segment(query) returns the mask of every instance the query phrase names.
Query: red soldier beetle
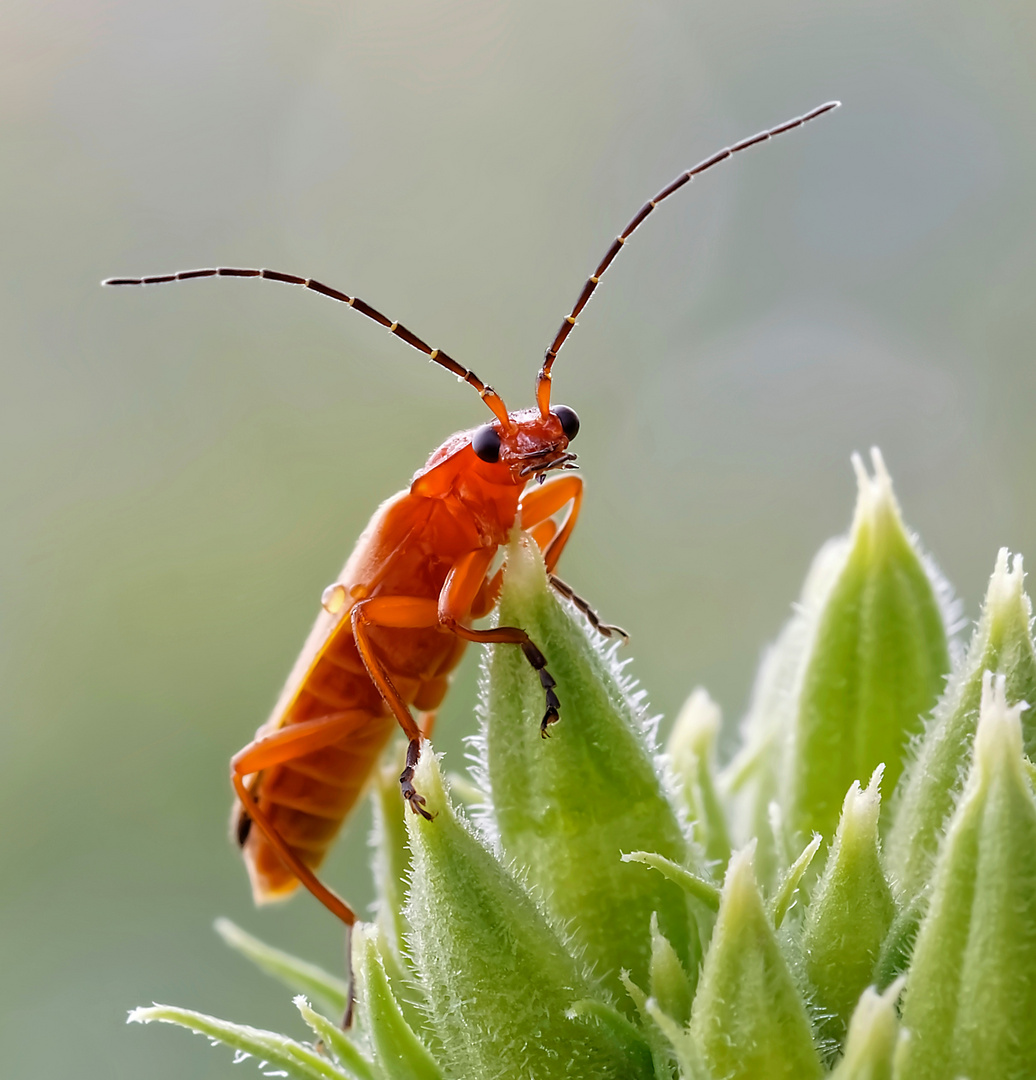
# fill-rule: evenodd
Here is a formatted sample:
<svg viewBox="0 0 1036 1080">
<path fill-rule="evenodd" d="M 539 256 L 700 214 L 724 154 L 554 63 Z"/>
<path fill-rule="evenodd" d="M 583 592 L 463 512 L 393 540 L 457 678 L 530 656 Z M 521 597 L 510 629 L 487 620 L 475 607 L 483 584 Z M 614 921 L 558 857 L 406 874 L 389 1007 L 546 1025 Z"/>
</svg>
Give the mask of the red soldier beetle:
<svg viewBox="0 0 1036 1080">
<path fill-rule="evenodd" d="M 553 572 L 578 520 L 583 490 L 581 478 L 562 474 L 543 484 L 549 472 L 568 473 L 577 467 L 569 446 L 580 428 L 577 414 L 565 405 L 551 405 L 552 368 L 559 352 L 602 277 L 632 234 L 661 202 L 702 173 L 739 152 L 799 127 L 839 106 L 830 101 L 805 114 L 721 150 L 680 175 L 644 205 L 608 249 L 552 341 L 536 377 L 536 407 L 510 413 L 497 393 L 473 372 L 361 300 L 312 279 L 265 269 L 209 268 L 138 278 L 108 278 L 105 285 L 146 285 L 213 277 L 259 278 L 301 286 L 349 306 L 386 329 L 473 388 L 493 413 L 494 421 L 449 437 L 403 490 L 382 504 L 360 537 L 338 580 L 324 592 L 321 611 L 272 713 L 253 741 L 232 758 L 231 779 L 236 795 L 234 831 L 243 852 L 257 903 L 288 896 L 300 883 L 349 927 L 358 917 L 315 873 L 337 832 L 361 796 L 397 721 L 409 742 L 400 788 L 412 811 L 430 817 L 412 782 L 424 735 L 410 708 L 430 715 L 442 702 L 450 677 L 468 642 L 518 645 L 540 679 L 546 699 L 541 734 L 560 718 L 561 700 L 543 654 L 522 628 L 503 626 L 478 631 L 467 624 L 493 611 L 503 572 L 489 574 L 495 557 L 518 521 L 540 546 L 552 586 L 581 610 L 602 635 L 626 634 L 607 624 Z"/>
</svg>

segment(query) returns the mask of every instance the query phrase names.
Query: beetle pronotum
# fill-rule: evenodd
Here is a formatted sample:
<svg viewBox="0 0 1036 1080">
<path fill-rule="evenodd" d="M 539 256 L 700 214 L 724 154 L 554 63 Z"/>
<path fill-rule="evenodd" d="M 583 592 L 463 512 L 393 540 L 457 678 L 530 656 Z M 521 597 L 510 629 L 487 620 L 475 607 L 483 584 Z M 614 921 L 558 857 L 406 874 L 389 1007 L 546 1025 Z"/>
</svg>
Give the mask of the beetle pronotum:
<svg viewBox="0 0 1036 1080">
<path fill-rule="evenodd" d="M 721 150 L 680 175 L 643 206 L 607 250 L 551 342 L 537 375 L 535 407 L 510 413 L 497 393 L 473 372 L 360 299 L 311 279 L 266 269 L 210 268 L 137 278 L 109 278 L 105 285 L 145 285 L 212 277 L 260 278 L 304 287 L 354 308 L 474 388 L 495 416 L 491 423 L 453 435 L 429 457 L 407 488 L 383 502 L 360 537 L 336 582 L 323 592 L 322 609 L 270 717 L 250 743 L 232 758 L 231 779 L 236 794 L 235 827 L 258 903 L 286 896 L 301 883 L 349 927 L 357 919 L 353 909 L 314 874 L 334 837 L 359 798 L 397 722 L 409 740 L 400 787 L 413 812 L 429 816 L 412 782 L 424 734 L 410 709 L 429 714 L 441 703 L 467 642 L 518 645 L 539 677 L 546 699 L 540 734 L 559 719 L 561 702 L 544 655 L 522 628 L 503 626 L 479 631 L 467 625 L 492 611 L 501 583 L 501 570 L 491 571 L 494 559 L 518 521 L 540 547 L 552 585 L 579 608 L 602 635 L 624 634 L 619 628 L 602 623 L 591 608 L 553 573 L 579 515 L 583 490 L 569 447 L 580 426 L 572 408 L 551 404 L 551 368 L 601 278 L 631 236 L 657 206 L 697 176 L 737 154 L 835 109 L 839 102 L 830 102 Z M 543 484 L 550 471 L 562 474 Z"/>
</svg>

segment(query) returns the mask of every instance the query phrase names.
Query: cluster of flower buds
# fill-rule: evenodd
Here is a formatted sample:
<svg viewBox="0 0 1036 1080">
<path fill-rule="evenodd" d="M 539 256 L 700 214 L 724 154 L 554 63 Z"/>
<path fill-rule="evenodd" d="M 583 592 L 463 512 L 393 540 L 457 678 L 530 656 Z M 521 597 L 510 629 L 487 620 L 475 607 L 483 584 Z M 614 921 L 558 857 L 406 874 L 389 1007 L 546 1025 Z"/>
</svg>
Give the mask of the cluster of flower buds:
<svg viewBox="0 0 1036 1080">
<path fill-rule="evenodd" d="M 470 779 L 445 779 L 435 754 L 424 754 L 415 779 L 431 818 L 403 813 L 392 768 L 375 789 L 377 917 L 354 932 L 355 1016 L 348 1032 L 329 1019 L 350 1000 L 346 984 L 223 925 L 227 940 L 323 1008 L 295 999 L 316 1045 L 163 1006 L 134 1011 L 131 1019 L 180 1022 L 299 1080 L 520 1080 L 812 1080 L 1009 1080 L 1036 1075 L 1036 802 L 1034 787 L 1036 660 L 1020 557 L 1000 551 L 973 637 L 962 649 L 950 592 L 903 523 L 884 462 L 874 451 L 871 474 L 855 459 L 860 491 L 850 532 L 820 550 L 792 618 L 764 659 L 738 753 L 722 771 L 715 764 L 720 711 L 703 690 L 694 691 L 663 749 L 642 693 L 578 612 L 552 594 L 536 547 L 520 535 L 511 544 L 498 618 L 529 630 L 565 691 L 562 721 L 541 739 L 542 687 L 516 649 L 489 650 L 484 660 L 476 766 Z"/>
</svg>

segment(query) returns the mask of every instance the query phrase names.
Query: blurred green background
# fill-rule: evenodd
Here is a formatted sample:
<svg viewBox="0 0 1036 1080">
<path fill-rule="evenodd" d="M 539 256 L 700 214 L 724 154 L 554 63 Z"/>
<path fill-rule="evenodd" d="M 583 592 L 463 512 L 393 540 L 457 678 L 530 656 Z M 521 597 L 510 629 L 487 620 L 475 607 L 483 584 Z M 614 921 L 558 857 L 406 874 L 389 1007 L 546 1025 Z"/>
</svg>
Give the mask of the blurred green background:
<svg viewBox="0 0 1036 1080">
<path fill-rule="evenodd" d="M 473 394 L 364 320 L 309 293 L 261 283 L 206 282 L 142 291 L 100 290 L 100 278 L 215 264 L 265 265 L 317 277 L 362 296 L 492 380 L 513 408 L 529 403 L 540 355 L 606 245 L 642 202 L 684 168 L 729 142 L 839 96 L 843 110 L 703 178 L 652 218 L 607 277 L 556 366 L 556 399 L 578 408 L 587 503 L 562 571 L 607 617 L 631 629 L 636 672 L 670 718 L 692 686 L 704 682 L 736 723 L 762 647 L 785 619 L 815 548 L 848 524 L 855 490 L 847 456 L 876 442 L 883 447 L 908 517 L 974 613 L 999 544 L 1036 558 L 1036 368 L 1036 199 L 1036 9 L 1022 0 L 986 3 L 792 0 L 748 3 L 212 0 L 7 0 L 0 14 L 2 340 L 0 568 L 0 1046 L 5 1078 L 230 1077 L 230 1056 L 176 1031 L 123 1027 L 126 1009 L 153 1000 L 192 1005 L 258 1024 L 298 1027 L 287 996 L 222 948 L 210 928 L 217 914 L 340 970 L 341 934 L 309 897 L 257 913 L 227 833 L 227 760 L 266 715 L 329 583 L 379 499 L 400 488 L 442 438 L 487 416 Z M 473 650 L 442 713 L 437 744 L 460 769 L 476 692 Z M 361 819 L 328 862 L 327 877 L 360 906 L 370 899 Z"/>
</svg>

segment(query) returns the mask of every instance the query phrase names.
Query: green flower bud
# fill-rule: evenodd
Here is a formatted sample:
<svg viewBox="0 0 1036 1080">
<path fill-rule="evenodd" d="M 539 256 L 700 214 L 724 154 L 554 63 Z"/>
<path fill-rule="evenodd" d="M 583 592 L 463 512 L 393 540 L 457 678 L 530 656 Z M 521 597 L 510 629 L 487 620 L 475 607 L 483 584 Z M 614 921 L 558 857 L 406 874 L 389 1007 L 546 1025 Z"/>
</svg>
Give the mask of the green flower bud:
<svg viewBox="0 0 1036 1080">
<path fill-rule="evenodd" d="M 874 965 L 896 911 L 892 895 L 881 868 L 878 835 L 881 769 L 879 765 L 864 792 L 855 781 L 845 797 L 841 817 L 831 851 L 806 913 L 803 940 L 806 971 L 815 991 L 814 1003 L 825 1018 L 820 1026 L 821 1035 L 840 1043 L 861 994 L 870 982 Z"/>
<path fill-rule="evenodd" d="M 646 1046 L 635 1056 L 610 1027 L 570 1014 L 571 1006 L 588 998 L 603 1001 L 602 993 L 573 955 L 573 951 L 531 898 L 450 804 L 434 754 L 425 752 L 413 780 L 434 819 L 406 813 L 412 865 L 407 917 L 411 928 L 410 944 L 415 966 L 421 973 L 429 1020 L 441 1041 L 446 1074 L 490 1080 L 521 1077 L 552 1078 L 648 1078 L 642 1062 L 651 1060 Z"/>
<path fill-rule="evenodd" d="M 897 981 L 883 994 L 879 994 L 872 988 L 865 989 L 851 1018 L 844 1056 L 830 1075 L 830 1080 L 891 1080 L 895 1077 L 906 1080 L 906 1075 L 898 1066 L 907 1041 L 906 1033 L 900 1031 L 895 1002 L 902 991 L 903 979 Z"/>
<path fill-rule="evenodd" d="M 904 1055 L 903 1076 L 915 1080 L 939 1080 L 964 1076 L 986 1080 L 1012 1080 L 1032 1076 L 1036 1057 L 1036 864 L 1036 803 L 1022 756 L 1021 703 L 1008 707 L 1005 676 L 985 673 L 971 772 L 936 859 L 928 909 L 919 931 L 908 976 L 902 1020 L 911 1037 Z"/>
<path fill-rule="evenodd" d="M 541 737 L 540 725 L 544 712 L 544 689 L 518 648 L 491 648 L 486 659 L 483 711 L 484 758 L 496 825 L 505 854 L 517 863 L 554 918 L 569 928 L 581 951 L 618 1002 L 628 1008 L 619 973 L 625 969 L 639 986 L 647 985 L 651 951 L 650 919 L 657 912 L 658 924 L 688 972 L 698 971 L 697 937 L 683 890 L 645 866 L 620 861 L 622 852 L 648 849 L 682 865 L 689 863 L 688 843 L 654 760 L 653 736 L 641 698 L 615 662 L 598 648 L 598 637 L 568 605 L 561 605 L 550 589 L 538 549 L 524 536 L 517 536 L 509 547 L 499 615 L 500 624 L 522 626 L 544 654 L 561 702 L 560 722 L 551 725 L 547 739 Z"/>
<path fill-rule="evenodd" d="M 983 676 L 987 670 L 1006 675 L 1007 699 L 1036 702 L 1036 656 L 1030 631 L 1033 607 L 1024 591 L 1022 557 L 1016 554 L 1011 569 L 1006 547 L 999 552 L 981 616 L 964 659 L 952 674 L 945 694 L 937 704 L 920 743 L 900 785 L 886 847 L 887 864 L 903 900 L 910 901 L 919 895 L 928 881 L 940 838 L 960 792 L 961 780 L 967 769 L 978 718 Z M 1031 754 L 1036 738 L 1036 724 L 1028 723 L 1024 740 Z"/>
<path fill-rule="evenodd" d="M 721 713 L 719 707 L 704 689 L 699 687 L 691 694 L 678 715 L 666 747 L 669 761 L 694 839 L 721 876 L 732 851 L 724 813 L 713 782 L 715 771 L 715 743 L 721 724 Z"/>
<path fill-rule="evenodd" d="M 712 1075 L 730 1080 L 809 1080 L 822 1074 L 804 1001 L 786 964 L 756 882 L 750 848 L 732 855 L 726 876 L 719 913 L 692 1008 L 690 1030 Z"/>
<path fill-rule="evenodd" d="M 741 842 L 757 837 L 759 873 L 772 890 L 800 840 L 813 832 L 833 836 L 844 794 L 854 780 L 863 780 L 884 762 L 888 787 L 896 784 L 910 737 L 936 700 L 949 664 L 944 597 L 948 591 L 904 527 L 881 454 L 873 449 L 874 479 L 867 475 L 859 456 L 852 457 L 860 488 L 850 535 L 825 543 L 813 561 L 796 612 L 764 659 L 743 730 L 743 748 L 722 776 L 720 787 L 732 800 L 736 835 Z"/>
<path fill-rule="evenodd" d="M 883 460 L 876 449 L 871 452 L 875 476 L 868 476 L 858 455 L 853 458 L 859 483 L 857 507 L 841 567 L 816 611 L 811 640 L 797 684 L 794 721 L 782 789 L 789 829 L 802 835 L 815 831 L 830 837 L 835 831 L 843 796 L 853 781 L 866 778 L 883 762 L 887 786 L 896 787 L 910 738 L 920 730 L 922 716 L 935 704 L 949 667 L 946 629 L 939 594 L 941 588 L 903 524 Z"/>
</svg>

